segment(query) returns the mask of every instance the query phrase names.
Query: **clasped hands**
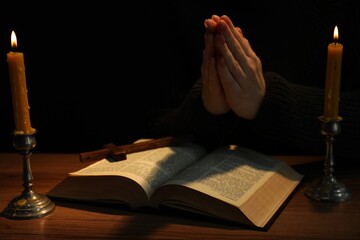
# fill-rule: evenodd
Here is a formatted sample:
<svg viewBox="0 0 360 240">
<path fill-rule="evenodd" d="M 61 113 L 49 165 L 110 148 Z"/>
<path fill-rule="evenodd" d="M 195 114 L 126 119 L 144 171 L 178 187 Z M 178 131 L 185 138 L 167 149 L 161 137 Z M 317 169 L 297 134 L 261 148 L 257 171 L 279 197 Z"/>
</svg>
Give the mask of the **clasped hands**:
<svg viewBox="0 0 360 240">
<path fill-rule="evenodd" d="M 213 114 L 218 115 L 226 113 L 231 110 L 238 116 L 245 119 L 253 119 L 258 111 L 265 94 L 266 87 L 262 69 L 261 61 L 253 50 L 239 27 L 235 27 L 229 17 L 225 15 L 221 16 L 213 15 L 211 18 L 204 21 L 205 29 L 205 48 L 203 52 L 203 61 L 201 66 L 202 82 L 203 86 L 202 91 L 202 99 L 205 109 Z"/>
</svg>

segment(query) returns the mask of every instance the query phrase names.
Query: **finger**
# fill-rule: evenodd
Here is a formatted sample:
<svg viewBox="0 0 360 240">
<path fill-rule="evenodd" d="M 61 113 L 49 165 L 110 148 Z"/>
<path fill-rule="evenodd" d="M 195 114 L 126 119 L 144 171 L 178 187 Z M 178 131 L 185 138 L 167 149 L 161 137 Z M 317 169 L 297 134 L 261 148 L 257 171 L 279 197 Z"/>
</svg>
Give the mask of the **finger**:
<svg viewBox="0 0 360 240">
<path fill-rule="evenodd" d="M 236 28 L 237 28 L 241 29 L 238 27 L 235 27 L 234 25 L 230 18 L 226 15 L 222 15 L 224 16 L 221 16 L 220 20 L 216 21 L 219 22 L 221 20 L 225 21 L 228 25 L 230 29 L 237 38 L 238 32 L 236 30 Z M 241 30 L 241 34 L 242 36 L 242 32 Z"/>
<path fill-rule="evenodd" d="M 225 21 L 227 24 L 230 30 L 242 47 L 247 56 L 253 56 L 253 54 L 255 54 L 250 45 L 248 41 L 244 36 L 242 31 L 239 27 L 235 27 L 232 22 L 230 18 L 226 15 L 222 15 L 224 16 L 221 16 L 221 20 Z"/>
<path fill-rule="evenodd" d="M 215 63 L 212 64 L 211 62 L 214 61 L 215 53 L 214 39 L 214 35 L 212 33 L 206 32 L 205 35 L 205 48 L 203 54 L 203 59 L 201 68 L 203 79 L 204 77 L 205 81 L 209 79 L 210 75 L 209 71 L 210 71 L 212 67 L 215 68 Z"/>
<path fill-rule="evenodd" d="M 201 67 L 202 79 L 202 92 L 201 90 L 202 99 L 205 109 L 211 113 L 216 115 L 221 114 L 227 113 L 230 109 L 227 103 L 225 98 L 225 94 L 222 85 L 218 76 L 215 57 L 209 57 L 204 60 Z"/>
<path fill-rule="evenodd" d="M 241 96 L 242 89 L 241 86 L 238 81 L 234 78 L 227 65 L 224 58 L 219 58 L 217 62 L 217 68 L 219 77 L 224 91 L 226 100 L 228 103 L 232 103 L 236 100 L 237 96 Z"/>
<path fill-rule="evenodd" d="M 211 19 L 217 23 L 219 21 L 220 21 L 221 18 L 217 15 L 212 15 Z"/>
<path fill-rule="evenodd" d="M 228 48 L 234 57 L 236 61 L 238 61 L 239 64 L 244 73 L 251 73 L 255 71 L 254 66 L 256 67 L 258 63 L 258 58 L 257 56 L 252 50 L 246 39 L 242 42 L 247 46 L 244 47 L 251 50 L 250 56 L 247 54 L 243 47 L 235 37 L 227 24 L 224 20 L 221 20 L 217 25 L 219 30 L 223 34 L 225 41 L 226 44 Z M 224 58 L 225 62 L 229 64 L 228 60 L 225 56 Z M 229 71 L 232 71 L 231 67 Z M 239 32 L 235 29 L 237 31 L 237 35 Z"/>
<path fill-rule="evenodd" d="M 233 34 L 228 25 L 224 20 L 220 20 L 217 25 L 217 28 L 222 35 L 224 36 L 226 44 L 235 58 L 239 62 L 241 66 L 245 65 L 247 60 L 247 56 L 242 46 Z M 238 30 L 236 34 L 239 34 Z"/>
<path fill-rule="evenodd" d="M 242 30 L 238 27 L 236 27 L 236 29 L 243 37 L 243 33 Z"/>
<path fill-rule="evenodd" d="M 204 21 L 204 25 L 206 30 L 214 33 L 216 30 L 216 28 L 217 22 L 221 20 L 221 18 L 217 15 L 212 15 L 210 19 L 205 19 Z"/>
<path fill-rule="evenodd" d="M 239 80 L 245 78 L 245 73 L 243 67 L 247 65 L 246 58 L 247 58 L 243 52 L 241 52 L 242 50 L 239 44 L 237 42 L 237 50 L 230 50 L 227 43 L 226 44 L 225 37 L 221 34 L 220 33 L 216 35 L 215 40 L 215 47 L 218 54 L 222 57 L 225 62 L 228 69 L 235 79 Z M 238 56 L 236 57 L 235 55 L 242 55 L 240 54 L 244 55 L 240 57 Z"/>
<path fill-rule="evenodd" d="M 227 64 L 225 63 L 224 59 L 220 58 L 217 63 L 217 67 L 219 75 L 220 80 L 225 94 L 225 98 L 228 105 L 233 112 L 240 117 L 247 119 L 253 119 L 255 116 L 260 106 L 262 100 L 265 94 L 265 86 L 256 86 L 258 85 L 246 86 L 244 87 L 235 79 L 227 68 Z"/>
<path fill-rule="evenodd" d="M 207 32 L 208 31 L 214 33 L 216 31 L 216 27 L 217 23 L 212 19 L 207 19 L 204 21 L 204 25 Z"/>
<path fill-rule="evenodd" d="M 203 62 L 201 70 L 202 74 L 204 89 L 208 91 L 209 87 L 211 86 L 215 86 L 214 89 L 221 89 L 221 87 L 220 83 L 217 79 L 218 75 L 216 68 L 216 61 L 214 57 L 211 57 L 206 59 Z"/>
<path fill-rule="evenodd" d="M 215 34 L 209 33 L 211 32 L 206 32 L 204 36 L 205 40 L 205 48 L 203 54 L 203 58 L 205 58 L 214 57 L 215 55 L 214 35 Z"/>
</svg>

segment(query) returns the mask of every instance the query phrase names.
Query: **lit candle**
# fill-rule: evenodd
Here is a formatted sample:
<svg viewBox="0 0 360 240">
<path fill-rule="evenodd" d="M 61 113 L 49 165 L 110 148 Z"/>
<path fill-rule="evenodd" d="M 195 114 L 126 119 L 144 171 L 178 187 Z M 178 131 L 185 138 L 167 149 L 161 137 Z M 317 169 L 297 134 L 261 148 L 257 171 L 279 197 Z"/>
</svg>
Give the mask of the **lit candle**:
<svg viewBox="0 0 360 240">
<path fill-rule="evenodd" d="M 326 77 L 326 83 L 324 97 L 324 117 L 323 115 L 325 121 L 336 120 L 339 118 L 338 113 L 339 105 L 340 89 L 341 71 L 342 57 L 343 49 L 343 45 L 337 42 L 339 38 L 338 28 L 335 25 L 334 34 L 334 42 L 328 45 L 328 49 Z"/>
<path fill-rule="evenodd" d="M 11 38 L 11 44 L 12 50 L 7 55 L 7 59 L 9 71 L 10 82 L 14 115 L 15 125 L 15 134 L 31 134 L 35 132 L 35 129 L 31 127 L 29 112 L 29 108 L 28 101 L 26 81 L 25 72 L 24 60 L 23 53 L 14 51 L 17 47 L 17 41 L 16 36 L 14 31 L 12 31 Z"/>
</svg>

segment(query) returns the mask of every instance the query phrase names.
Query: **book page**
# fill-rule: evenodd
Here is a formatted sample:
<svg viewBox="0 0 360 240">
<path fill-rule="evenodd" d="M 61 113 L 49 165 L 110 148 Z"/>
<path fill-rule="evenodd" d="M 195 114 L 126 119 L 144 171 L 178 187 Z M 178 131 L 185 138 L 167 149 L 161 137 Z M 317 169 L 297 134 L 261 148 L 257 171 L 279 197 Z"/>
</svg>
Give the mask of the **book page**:
<svg viewBox="0 0 360 240">
<path fill-rule="evenodd" d="M 230 148 L 224 148 L 214 152 L 206 156 L 200 161 L 182 172 L 167 184 L 180 184 L 200 191 L 204 193 L 236 206 L 239 206 L 249 198 L 253 192 L 267 180 L 276 170 L 280 166 L 278 161 L 270 157 L 245 148 L 230 146 Z"/>
<path fill-rule="evenodd" d="M 112 162 L 106 159 L 101 160 L 87 167 L 72 173 L 69 175 L 78 176 L 104 176 L 109 175 L 114 176 L 114 175 L 127 177 L 135 181 L 142 186 L 149 197 L 156 188 L 170 180 L 180 171 L 194 163 L 206 154 L 206 150 L 202 147 L 191 143 L 187 143 L 182 145 L 170 147 L 166 147 L 134 153 L 127 155 L 127 159 L 122 161 Z"/>
</svg>

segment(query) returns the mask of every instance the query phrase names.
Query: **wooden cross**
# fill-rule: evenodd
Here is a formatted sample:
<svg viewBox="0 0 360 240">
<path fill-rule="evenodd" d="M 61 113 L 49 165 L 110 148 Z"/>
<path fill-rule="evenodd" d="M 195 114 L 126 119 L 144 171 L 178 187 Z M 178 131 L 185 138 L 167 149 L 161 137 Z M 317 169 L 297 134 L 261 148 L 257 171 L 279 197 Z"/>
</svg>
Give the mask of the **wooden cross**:
<svg viewBox="0 0 360 240">
<path fill-rule="evenodd" d="M 192 141 L 193 139 L 191 136 L 185 135 L 183 136 L 172 136 L 155 139 L 147 140 L 131 144 L 121 145 L 118 146 L 112 143 L 105 144 L 103 149 L 92 151 L 80 153 L 80 161 L 82 162 L 95 161 L 110 157 L 115 161 L 125 160 L 127 154 L 132 153 L 153 149 L 162 147 L 178 145 L 182 143 Z"/>
</svg>

